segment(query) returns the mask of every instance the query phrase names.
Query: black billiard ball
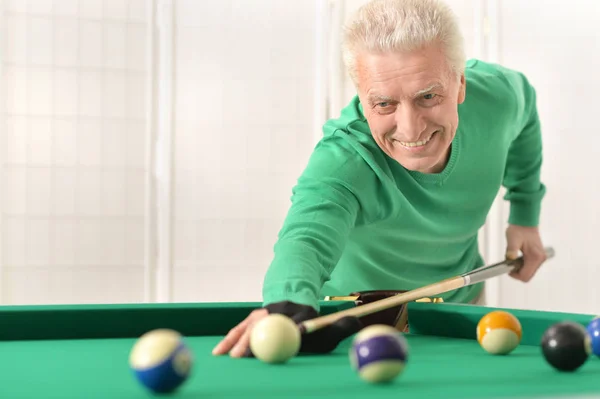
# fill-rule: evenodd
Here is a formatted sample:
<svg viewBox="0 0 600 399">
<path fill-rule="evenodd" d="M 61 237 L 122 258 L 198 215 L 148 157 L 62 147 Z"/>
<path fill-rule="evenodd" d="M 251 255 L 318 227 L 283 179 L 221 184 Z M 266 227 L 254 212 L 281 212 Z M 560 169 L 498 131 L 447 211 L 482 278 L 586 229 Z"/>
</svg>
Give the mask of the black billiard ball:
<svg viewBox="0 0 600 399">
<path fill-rule="evenodd" d="M 574 371 L 584 364 L 591 354 L 591 344 L 589 336 L 584 326 L 570 321 L 564 321 L 553 325 L 548 328 L 543 335 L 541 344 L 544 357 L 549 364 L 560 371 Z"/>
</svg>

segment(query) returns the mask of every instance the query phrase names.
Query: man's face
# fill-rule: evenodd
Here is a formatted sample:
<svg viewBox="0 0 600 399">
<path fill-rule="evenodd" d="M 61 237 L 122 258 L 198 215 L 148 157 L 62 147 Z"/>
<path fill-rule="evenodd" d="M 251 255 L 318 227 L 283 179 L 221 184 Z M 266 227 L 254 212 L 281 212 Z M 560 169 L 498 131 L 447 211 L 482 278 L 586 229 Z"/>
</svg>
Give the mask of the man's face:
<svg viewBox="0 0 600 399">
<path fill-rule="evenodd" d="M 451 73 L 444 55 L 437 47 L 430 47 L 409 53 L 361 54 L 357 61 L 357 73 L 358 93 L 374 139 L 383 151 L 407 169 L 424 173 L 438 173 L 443 170 L 447 162 L 451 143 L 454 137 L 458 124 L 458 105 L 464 101 L 465 93 L 464 75 L 459 77 Z"/>
</svg>

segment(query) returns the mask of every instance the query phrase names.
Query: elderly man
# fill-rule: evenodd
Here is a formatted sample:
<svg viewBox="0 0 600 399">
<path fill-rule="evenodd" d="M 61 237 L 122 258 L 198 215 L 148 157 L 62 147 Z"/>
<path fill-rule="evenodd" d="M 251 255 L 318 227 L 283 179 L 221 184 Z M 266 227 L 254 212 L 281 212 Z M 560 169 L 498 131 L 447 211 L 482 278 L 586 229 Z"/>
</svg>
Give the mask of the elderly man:
<svg viewBox="0 0 600 399">
<path fill-rule="evenodd" d="M 523 253 L 525 266 L 512 277 L 528 282 L 546 259 L 538 228 L 541 203 L 546 189 L 540 180 L 542 142 L 534 89 L 522 74 L 501 66 L 465 58 L 462 38 L 454 15 L 446 5 L 434 0 L 374 0 L 362 7 L 347 27 L 344 39 L 344 60 L 358 94 L 342 111 L 340 117 L 324 124 L 324 133 L 293 191 L 292 204 L 274 249 L 274 258 L 263 281 L 264 308 L 256 311 L 229 333 L 212 352 L 236 357 L 248 355 L 249 334 L 253 323 L 271 313 L 284 313 L 297 320 L 318 316 L 318 301 L 327 295 L 347 295 L 352 292 L 372 290 L 409 290 L 472 270 L 483 263 L 478 248 L 478 233 L 501 186 L 506 187 L 510 209 L 506 256 L 511 258 Z M 342 319 L 339 323 L 303 339 L 303 351 L 326 352 L 361 327 L 356 320 Z M 447 293 L 443 300 L 466 303 L 478 301 L 483 287 L 479 284 Z"/>
</svg>

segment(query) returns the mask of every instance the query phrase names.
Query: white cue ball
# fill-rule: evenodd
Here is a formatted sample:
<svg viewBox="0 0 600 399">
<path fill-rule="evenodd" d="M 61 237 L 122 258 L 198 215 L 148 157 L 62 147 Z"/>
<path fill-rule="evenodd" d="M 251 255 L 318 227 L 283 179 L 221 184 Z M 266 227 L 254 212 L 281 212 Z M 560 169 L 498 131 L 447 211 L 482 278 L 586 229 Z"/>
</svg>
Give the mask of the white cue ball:
<svg viewBox="0 0 600 399">
<path fill-rule="evenodd" d="M 300 348 L 301 342 L 301 335 L 298 327 L 292 319 L 282 314 L 271 314 L 257 322 L 252 328 L 250 339 L 250 348 L 255 357 L 264 362 L 269 363 L 282 363 L 286 362 L 297 354 Z"/>
</svg>

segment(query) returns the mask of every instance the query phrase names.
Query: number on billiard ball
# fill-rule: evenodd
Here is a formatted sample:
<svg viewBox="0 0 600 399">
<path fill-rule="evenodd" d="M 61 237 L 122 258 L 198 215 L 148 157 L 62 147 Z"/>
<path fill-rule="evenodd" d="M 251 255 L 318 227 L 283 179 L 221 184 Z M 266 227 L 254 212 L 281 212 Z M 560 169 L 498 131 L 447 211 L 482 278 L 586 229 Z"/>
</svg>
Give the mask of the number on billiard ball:
<svg viewBox="0 0 600 399">
<path fill-rule="evenodd" d="M 549 364 L 558 370 L 563 371 L 575 371 L 584 364 L 591 354 L 591 342 L 590 337 L 585 328 L 580 324 L 568 321 L 564 321 L 553 325 L 548 328 L 543 335 L 541 344 L 543 356 Z"/>
</svg>

